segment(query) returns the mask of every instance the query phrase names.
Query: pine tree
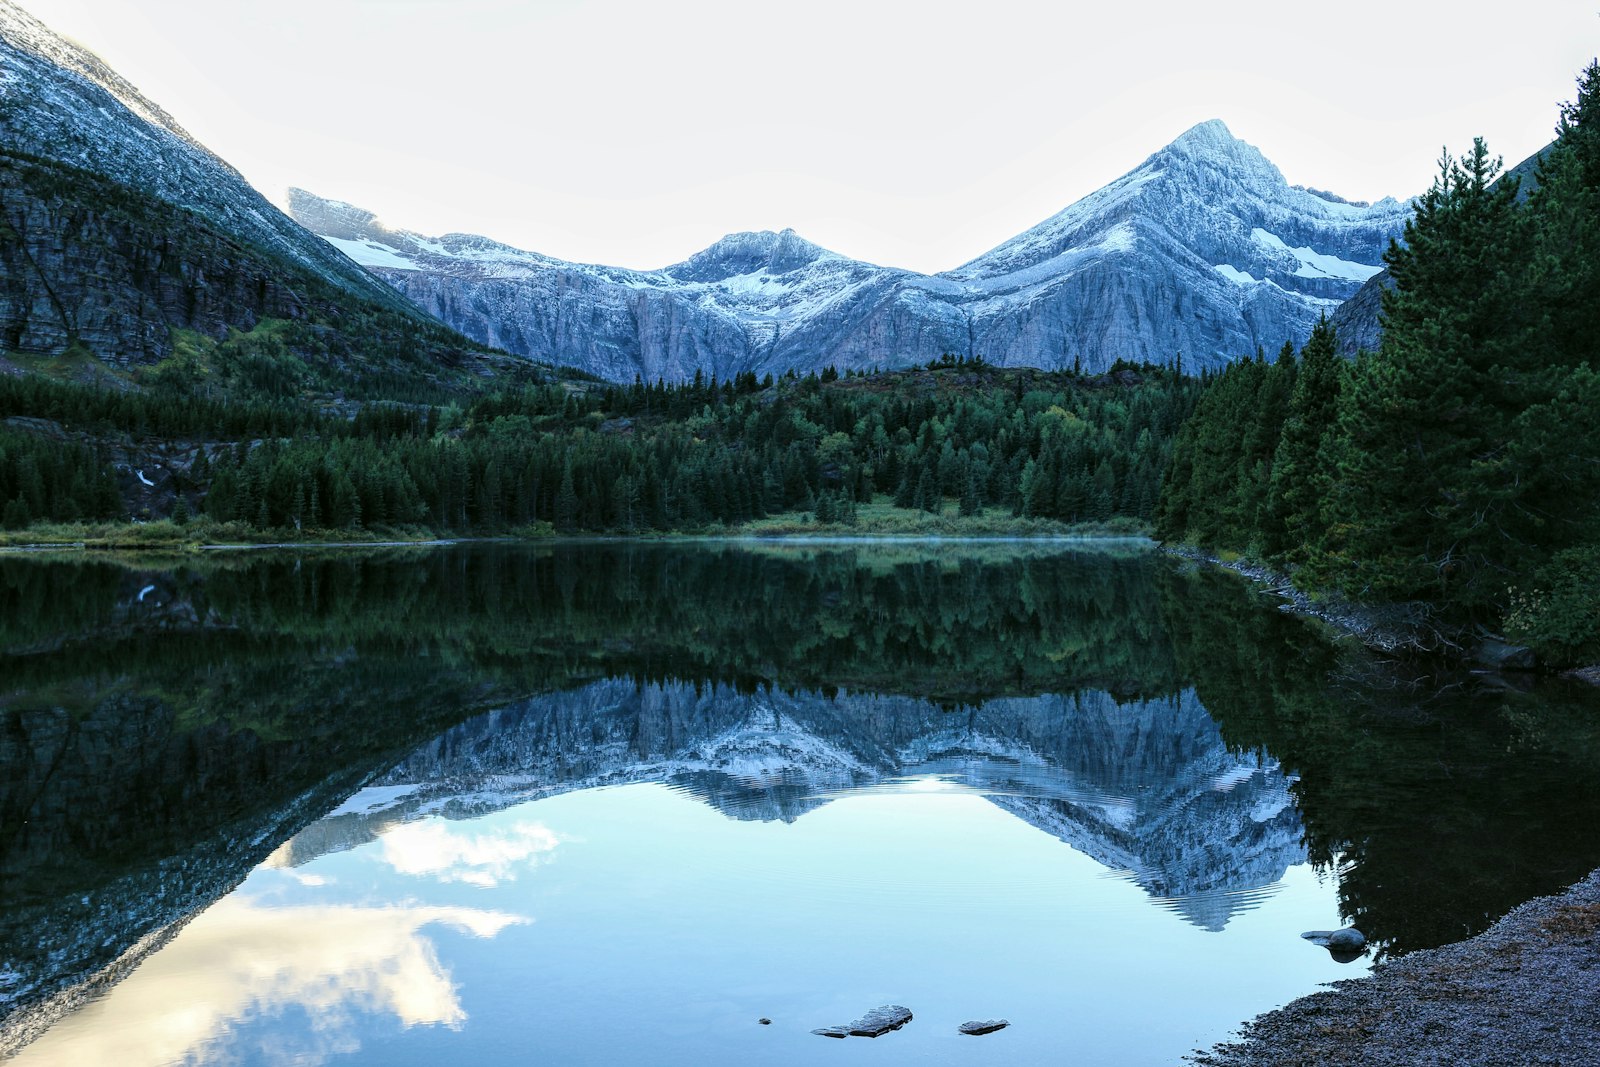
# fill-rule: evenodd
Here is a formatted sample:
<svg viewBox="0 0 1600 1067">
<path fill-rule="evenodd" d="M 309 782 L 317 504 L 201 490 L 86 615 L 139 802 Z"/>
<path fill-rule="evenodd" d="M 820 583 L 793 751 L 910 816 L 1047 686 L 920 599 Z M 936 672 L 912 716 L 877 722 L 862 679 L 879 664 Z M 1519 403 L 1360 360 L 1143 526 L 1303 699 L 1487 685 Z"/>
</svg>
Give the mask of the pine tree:
<svg viewBox="0 0 1600 1067">
<path fill-rule="evenodd" d="M 1324 561 L 1351 595 L 1381 600 L 1435 599 L 1456 611 L 1468 611 L 1505 587 L 1496 562 L 1504 533 L 1501 520 L 1512 503 L 1502 467 L 1509 418 L 1523 402 L 1511 368 L 1526 337 L 1526 310 L 1518 278 L 1526 231 L 1517 209 L 1517 182 L 1493 182 L 1501 167 L 1478 138 L 1471 152 L 1457 161 L 1445 158 L 1433 187 L 1418 200 L 1402 246 L 1394 243 L 1385 258 L 1397 285 L 1384 295 L 1384 336 L 1379 352 L 1361 360 L 1341 396 L 1334 448 L 1338 483 L 1329 497 L 1330 532 Z"/>
<path fill-rule="evenodd" d="M 573 463 L 570 457 L 564 467 L 562 478 L 556 499 L 554 513 L 554 524 L 559 531 L 568 532 L 578 528 L 578 502 L 574 478 Z"/>
<path fill-rule="evenodd" d="M 959 514 L 963 516 L 973 516 L 979 514 L 982 509 L 982 499 L 976 470 L 969 464 L 959 500 Z"/>
<path fill-rule="evenodd" d="M 1264 532 L 1263 549 L 1267 554 L 1290 563 L 1304 563 L 1321 547 L 1324 535 L 1323 503 L 1331 485 L 1331 440 L 1336 421 L 1338 400 L 1347 364 L 1338 356 L 1336 332 L 1323 316 L 1300 353 L 1299 368 L 1273 462 L 1268 510 L 1272 520 Z"/>
</svg>

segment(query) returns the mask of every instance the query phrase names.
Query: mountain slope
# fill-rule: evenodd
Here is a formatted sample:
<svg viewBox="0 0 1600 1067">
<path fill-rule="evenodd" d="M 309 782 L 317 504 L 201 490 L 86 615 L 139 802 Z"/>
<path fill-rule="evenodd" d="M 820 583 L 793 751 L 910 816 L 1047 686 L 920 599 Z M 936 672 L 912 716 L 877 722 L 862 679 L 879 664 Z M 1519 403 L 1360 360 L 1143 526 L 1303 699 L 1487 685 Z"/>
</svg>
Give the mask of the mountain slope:
<svg viewBox="0 0 1600 1067">
<path fill-rule="evenodd" d="M 1311 325 L 1379 271 L 1382 251 L 1402 227 L 1410 208 L 1391 199 L 1364 206 L 1289 185 L 1266 157 L 1215 121 L 1198 125 L 1127 175 L 962 267 L 935 276 L 871 265 L 817 247 L 790 231 L 732 234 L 686 261 L 657 271 L 635 271 L 565 262 L 470 235 L 430 237 L 386 227 L 369 212 L 294 189 L 289 212 L 430 313 L 477 340 L 619 380 L 691 377 L 698 370 L 726 378 L 738 372 L 913 366 L 949 353 L 999 364 L 1102 370 L 1118 359 L 1210 366 L 1308 335 Z"/>
<path fill-rule="evenodd" d="M 57 37 L 6 0 L 0 0 L 0 372 L 8 369 L 7 353 L 89 355 L 127 374 L 169 359 L 185 334 L 201 364 L 187 369 L 208 379 L 210 388 L 246 377 L 217 364 L 231 359 L 275 363 L 283 372 L 272 377 L 312 391 L 403 396 L 440 387 L 454 390 L 486 373 L 539 373 L 522 361 L 483 350 L 427 316 L 267 202 L 241 177 L 91 54 Z M 218 355 L 217 344 L 242 335 L 245 339 Z"/>
<path fill-rule="evenodd" d="M 387 304 L 391 296 L 313 238 L 258 193 L 236 171 L 195 140 L 168 115 L 93 54 L 65 40 L 7 0 L 0 0 L 0 141 L 8 150 L 49 159 L 95 173 L 196 213 L 222 231 L 288 260 L 342 289 Z"/>
</svg>

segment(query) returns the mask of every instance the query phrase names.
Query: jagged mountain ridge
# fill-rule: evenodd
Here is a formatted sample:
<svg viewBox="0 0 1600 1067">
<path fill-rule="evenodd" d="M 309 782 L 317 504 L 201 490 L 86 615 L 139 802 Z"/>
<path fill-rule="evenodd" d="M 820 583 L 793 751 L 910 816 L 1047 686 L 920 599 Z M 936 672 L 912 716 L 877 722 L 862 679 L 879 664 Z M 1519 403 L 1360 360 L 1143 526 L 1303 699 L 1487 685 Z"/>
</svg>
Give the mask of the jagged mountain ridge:
<svg viewBox="0 0 1600 1067">
<path fill-rule="evenodd" d="M 790 231 L 731 234 L 686 261 L 652 272 L 565 262 L 468 234 L 433 238 L 387 227 L 370 212 L 295 189 L 290 192 L 290 213 L 426 310 L 475 340 L 621 381 L 689 378 L 697 371 L 717 375 L 917 365 L 947 353 L 1011 365 L 1102 370 L 1118 358 L 1167 363 L 1180 353 L 1189 368 L 1213 367 L 1287 340 L 1302 341 L 1318 317 L 1331 311 L 1381 269 L 1381 255 L 1409 215 L 1409 205 L 1390 199 L 1363 206 L 1289 184 L 1265 157 L 1214 120 L 1195 127 L 1121 178 L 960 268 L 932 276 L 864 263 L 818 247 Z"/>
<path fill-rule="evenodd" d="M 744 695 L 728 687 L 638 683 L 621 677 L 525 701 L 463 723 L 418 749 L 377 783 L 390 802 L 368 812 L 357 803 L 307 828 L 280 849 L 273 862 L 290 865 L 370 841 L 393 825 L 430 813 L 469 819 L 533 799 L 582 789 L 642 782 L 665 782 L 740 820 L 792 821 L 842 796 L 910 774 L 943 776 L 982 792 L 1000 807 L 1132 879 L 1199 926 L 1216 929 L 1305 857 L 1299 818 L 1282 771 L 1271 761 L 1228 751 L 1214 722 L 1192 692 L 1157 701 L 1119 702 L 1104 692 L 996 700 L 953 714 L 923 700 L 906 697 L 773 691 Z"/>
</svg>

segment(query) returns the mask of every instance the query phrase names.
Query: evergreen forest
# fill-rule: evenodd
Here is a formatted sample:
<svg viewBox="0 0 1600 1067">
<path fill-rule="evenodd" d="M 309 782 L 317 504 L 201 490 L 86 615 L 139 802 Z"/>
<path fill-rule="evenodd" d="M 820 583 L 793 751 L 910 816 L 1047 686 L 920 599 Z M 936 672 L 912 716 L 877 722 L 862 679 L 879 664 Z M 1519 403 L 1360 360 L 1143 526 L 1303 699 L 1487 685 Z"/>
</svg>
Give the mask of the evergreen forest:
<svg viewBox="0 0 1600 1067">
<path fill-rule="evenodd" d="M 1174 443 L 1155 524 L 1162 539 L 1239 552 L 1289 568 L 1303 589 L 1335 591 L 1362 603 L 1403 604 L 1448 627 L 1479 626 L 1529 644 L 1554 662 L 1592 661 L 1600 652 L 1600 348 L 1600 66 L 1592 63 L 1580 77 L 1576 102 L 1562 107 L 1555 142 L 1542 154 L 1530 189 L 1506 175 L 1481 138 L 1460 158 L 1443 157 L 1437 177 L 1386 260 L 1395 285 L 1384 294 L 1382 344 L 1351 362 L 1338 358 L 1332 329 L 1323 322 L 1298 356 L 1235 363 L 1213 381 Z"/>
</svg>

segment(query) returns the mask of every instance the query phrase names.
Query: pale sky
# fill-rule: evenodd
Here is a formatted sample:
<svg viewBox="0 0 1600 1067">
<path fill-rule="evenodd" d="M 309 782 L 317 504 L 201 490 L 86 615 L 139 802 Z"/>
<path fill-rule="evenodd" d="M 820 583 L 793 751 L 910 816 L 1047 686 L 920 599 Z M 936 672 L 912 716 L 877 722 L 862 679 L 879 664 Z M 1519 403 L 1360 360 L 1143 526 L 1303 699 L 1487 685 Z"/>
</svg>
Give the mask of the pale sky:
<svg viewBox="0 0 1600 1067">
<path fill-rule="evenodd" d="M 1196 122 L 1219 117 L 1278 164 L 1288 179 L 1357 199 L 1412 196 L 1428 187 L 1442 146 L 1461 153 L 1478 134 L 1512 165 L 1545 144 L 1581 69 L 1600 49 L 1600 1 L 1522 0 L 1506 10 L 1455 2 L 1055 2 L 707 2 L 593 3 L 580 0 L 19 0 L 37 18 L 96 52 L 277 203 L 291 184 L 374 210 L 389 224 L 426 233 L 473 232 L 565 259 L 650 269 L 681 260 L 730 231 L 793 228 L 806 238 L 857 259 L 933 272 L 958 266 L 1126 172 Z"/>
</svg>

